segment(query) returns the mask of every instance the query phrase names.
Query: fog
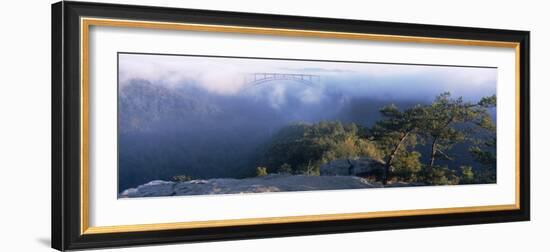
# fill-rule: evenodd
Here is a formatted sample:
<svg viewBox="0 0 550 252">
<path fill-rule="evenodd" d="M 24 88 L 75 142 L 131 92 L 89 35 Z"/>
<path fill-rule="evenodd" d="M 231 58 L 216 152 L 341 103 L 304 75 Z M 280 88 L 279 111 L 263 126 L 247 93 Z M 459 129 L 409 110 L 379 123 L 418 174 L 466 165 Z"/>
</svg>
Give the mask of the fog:
<svg viewBox="0 0 550 252">
<path fill-rule="evenodd" d="M 378 111 L 380 107 L 392 103 L 404 108 L 420 103 L 428 103 L 438 94 L 448 91 L 455 97 L 462 96 L 465 100 L 476 101 L 481 97 L 496 94 L 497 70 L 492 68 L 454 67 L 384 64 L 298 61 L 232 58 L 119 54 L 119 191 L 156 179 L 168 179 L 176 175 L 187 175 L 198 178 L 229 177 L 242 177 L 251 176 L 271 136 L 284 126 L 296 122 L 314 123 L 323 120 L 337 120 L 356 123 L 367 127 L 380 118 Z M 254 84 L 250 78 L 252 73 L 265 73 L 309 74 L 319 76 L 319 81 L 310 83 L 288 80 L 280 80 Z"/>
</svg>

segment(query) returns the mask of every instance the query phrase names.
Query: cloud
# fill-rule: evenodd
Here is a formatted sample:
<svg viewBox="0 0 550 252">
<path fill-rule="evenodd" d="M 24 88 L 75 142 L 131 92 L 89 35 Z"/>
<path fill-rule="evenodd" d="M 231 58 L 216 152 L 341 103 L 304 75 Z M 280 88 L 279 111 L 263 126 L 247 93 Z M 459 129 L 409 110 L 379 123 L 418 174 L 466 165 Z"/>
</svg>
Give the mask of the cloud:
<svg viewBox="0 0 550 252">
<path fill-rule="evenodd" d="M 336 92 L 344 95 L 399 99 L 431 99 L 440 92 L 449 91 L 454 95 L 472 99 L 477 99 L 482 96 L 496 94 L 497 68 L 454 67 L 414 65 L 301 61 L 206 57 L 155 55 L 119 54 L 119 70 L 120 86 L 124 85 L 133 79 L 143 79 L 155 84 L 176 87 L 180 85 L 194 85 L 220 95 L 239 95 L 249 88 L 250 74 L 260 72 L 269 72 L 318 75 L 322 78 L 315 89 L 302 84 L 301 90 L 293 90 L 293 94 L 299 94 L 304 102 L 313 102 L 318 101 L 324 92 Z M 273 101 L 274 106 L 280 106 L 287 100 L 285 88 L 291 87 L 289 85 L 272 88 L 269 99 Z"/>
</svg>

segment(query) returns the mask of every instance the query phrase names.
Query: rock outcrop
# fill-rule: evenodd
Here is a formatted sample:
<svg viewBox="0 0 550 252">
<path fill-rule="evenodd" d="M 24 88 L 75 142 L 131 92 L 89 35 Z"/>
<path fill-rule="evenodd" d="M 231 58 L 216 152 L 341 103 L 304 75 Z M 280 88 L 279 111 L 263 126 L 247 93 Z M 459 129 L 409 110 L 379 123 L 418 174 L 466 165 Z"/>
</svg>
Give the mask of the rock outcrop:
<svg viewBox="0 0 550 252">
<path fill-rule="evenodd" d="M 371 173 L 378 169 L 382 169 L 383 165 L 381 161 L 376 160 L 368 158 L 360 158 L 356 159 L 339 159 L 331 161 L 320 166 L 320 174 L 323 176 L 332 176 L 337 175 L 346 176 Z"/>
<path fill-rule="evenodd" d="M 280 192 L 299 191 L 322 190 L 352 189 L 381 187 L 381 185 L 368 182 L 366 179 L 354 176 L 319 176 L 289 175 L 271 174 L 267 176 L 241 179 L 222 178 L 218 179 L 198 180 L 193 180 L 185 182 L 170 182 L 157 180 L 123 191 L 118 198 L 145 197 L 169 196 L 180 195 L 197 195 L 220 194 L 254 193 L 265 192 Z"/>
</svg>

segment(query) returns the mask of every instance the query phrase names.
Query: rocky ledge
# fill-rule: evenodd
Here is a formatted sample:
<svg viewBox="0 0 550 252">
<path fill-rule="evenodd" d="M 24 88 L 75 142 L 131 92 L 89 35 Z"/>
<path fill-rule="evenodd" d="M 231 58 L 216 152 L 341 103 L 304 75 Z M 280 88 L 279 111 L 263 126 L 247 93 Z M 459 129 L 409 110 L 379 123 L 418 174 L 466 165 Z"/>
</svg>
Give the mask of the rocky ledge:
<svg viewBox="0 0 550 252">
<path fill-rule="evenodd" d="M 353 189 L 383 187 L 377 183 L 372 183 L 363 178 L 354 176 L 320 176 L 288 175 L 272 174 L 267 176 L 239 179 L 224 178 L 203 180 L 194 180 L 183 182 L 173 182 L 157 180 L 141 185 L 136 188 L 131 188 L 124 191 L 119 195 L 120 198 L 143 197 L 173 196 L 178 195 L 198 195 L 221 194 L 253 193 L 266 192 L 282 192 L 299 191 L 322 190 Z"/>
</svg>

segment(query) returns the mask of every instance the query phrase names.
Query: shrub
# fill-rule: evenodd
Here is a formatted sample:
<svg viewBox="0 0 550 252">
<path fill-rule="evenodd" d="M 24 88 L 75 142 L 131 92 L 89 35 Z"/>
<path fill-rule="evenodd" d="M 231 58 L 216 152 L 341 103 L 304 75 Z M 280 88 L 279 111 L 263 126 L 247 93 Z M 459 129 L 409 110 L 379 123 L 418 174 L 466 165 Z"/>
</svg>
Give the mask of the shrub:
<svg viewBox="0 0 550 252">
<path fill-rule="evenodd" d="M 469 184 L 474 183 L 474 173 L 471 166 L 461 166 L 461 175 L 460 182 L 463 184 Z"/>
<path fill-rule="evenodd" d="M 279 167 L 278 172 L 278 173 L 283 174 L 292 174 L 293 170 L 292 171 L 292 166 L 286 163 L 285 163 Z"/>
<path fill-rule="evenodd" d="M 268 174 L 267 169 L 267 167 L 257 167 L 256 170 L 256 176 L 260 177 L 265 176 L 269 175 Z"/>
<path fill-rule="evenodd" d="M 424 181 L 429 184 L 436 185 L 455 185 L 459 183 L 460 179 L 455 173 L 455 172 L 447 167 L 435 166 L 433 167 L 427 171 L 423 171 L 423 173 Z"/>
<path fill-rule="evenodd" d="M 190 176 L 186 175 L 176 175 L 171 178 L 172 181 L 177 182 L 184 182 L 189 181 L 194 179 Z"/>
</svg>

